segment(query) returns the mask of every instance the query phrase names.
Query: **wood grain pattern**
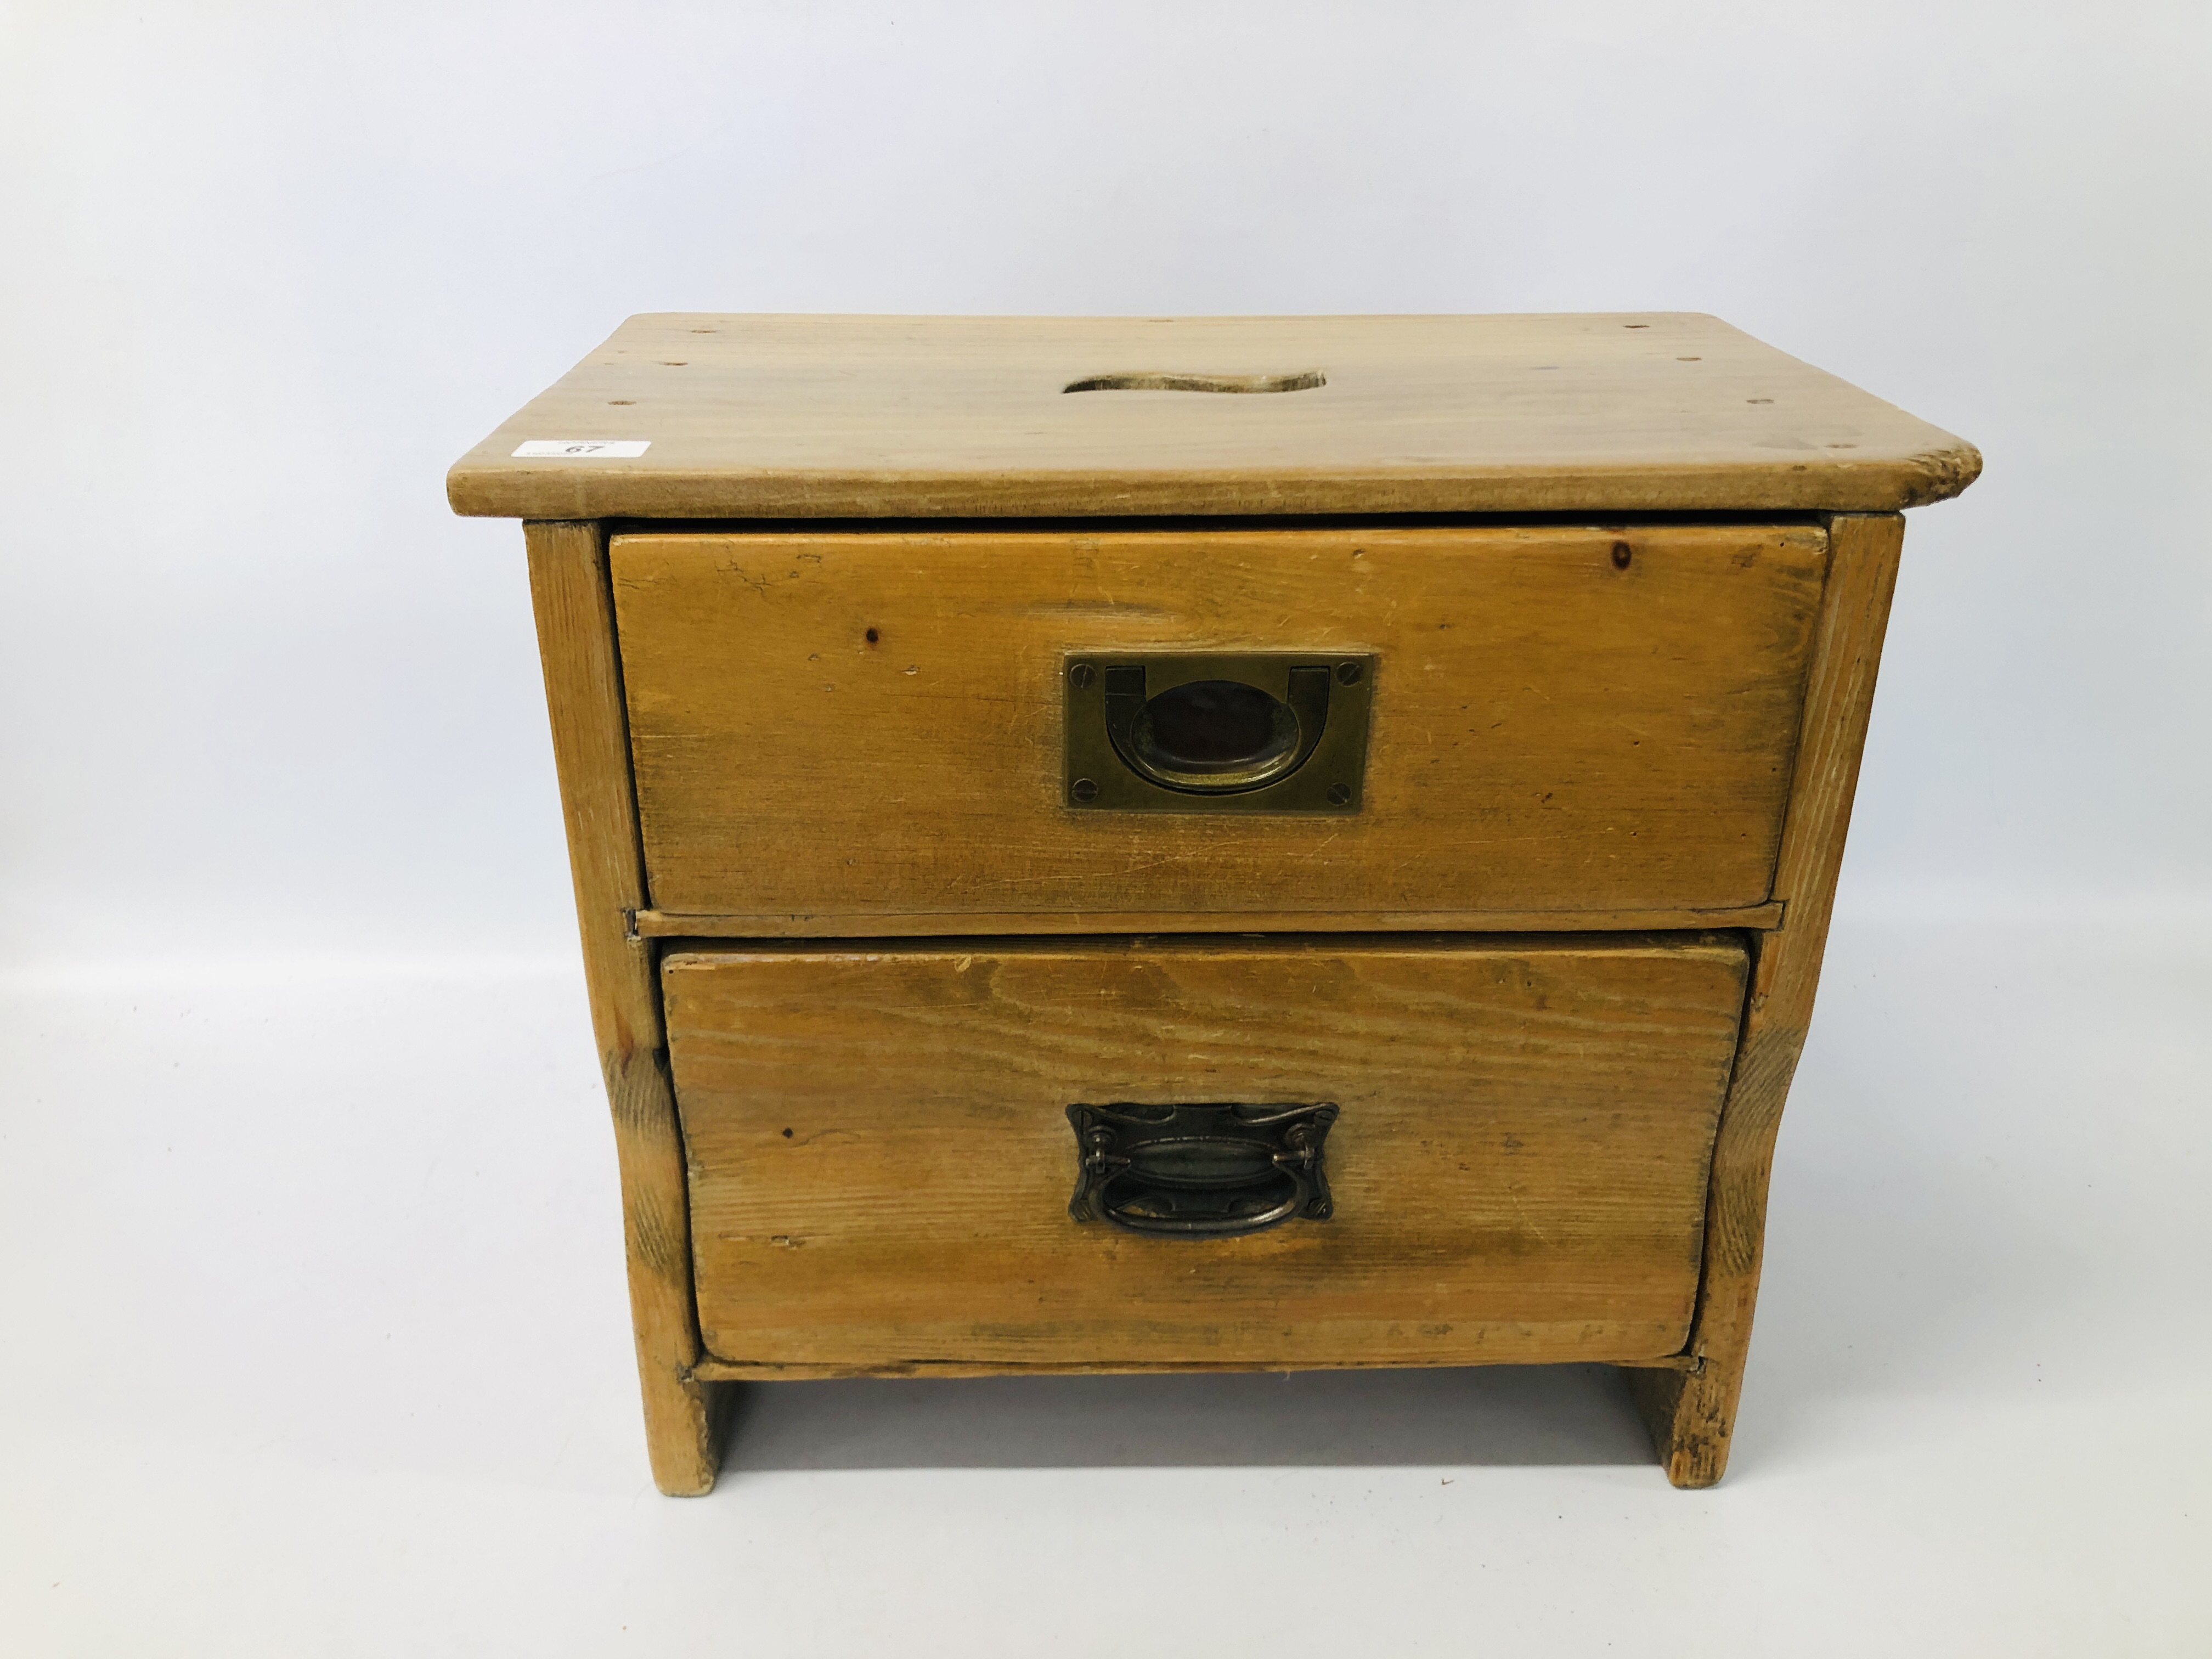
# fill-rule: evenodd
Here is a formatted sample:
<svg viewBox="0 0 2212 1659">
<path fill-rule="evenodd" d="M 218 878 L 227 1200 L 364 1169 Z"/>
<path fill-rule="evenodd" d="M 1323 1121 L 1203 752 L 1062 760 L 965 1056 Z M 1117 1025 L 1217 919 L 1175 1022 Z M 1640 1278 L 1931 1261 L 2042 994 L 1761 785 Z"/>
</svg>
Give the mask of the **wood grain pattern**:
<svg viewBox="0 0 2212 1659">
<path fill-rule="evenodd" d="M 896 1369 L 923 1360 L 979 1364 L 1264 1364 L 1273 1366 L 1658 1358 L 1680 1349 L 1695 1297 L 1708 1158 L 1741 1010 L 1745 951 L 1732 935 L 1485 941 L 1012 943 L 672 953 L 663 964 L 671 1046 L 691 1167 L 696 1276 L 705 1346 L 718 1362 Z M 1070 1102 L 1334 1099 L 1343 1109 L 1327 1146 L 1335 1218 L 1209 1242 L 1151 1237 L 1067 1217 L 1076 1166 Z"/>
<path fill-rule="evenodd" d="M 452 469 L 448 498 L 461 514 L 550 518 L 746 518 L 1705 511 L 1887 511 L 1956 495 L 1979 472 L 1973 447 L 1709 317 L 1679 313 L 1531 316 L 1109 319 L 752 316 L 678 313 L 638 316 Z M 1070 383 L 1125 373 L 1219 378 L 1310 372 L 1327 384 L 1256 397 L 1156 389 L 1066 392 Z M 517 459 L 522 441 L 642 438 L 652 447 L 636 459 Z"/>
<path fill-rule="evenodd" d="M 1688 1351 L 1698 1364 L 1694 1373 L 1649 1373 L 1631 1378 L 1673 1483 L 1706 1487 L 1718 1481 L 1726 1468 L 1759 1279 L 1768 1186 L 1782 1108 L 1808 1029 L 1901 550 L 1903 520 L 1896 515 L 1839 517 L 1832 524 L 1832 556 L 1776 887 L 1787 908 L 1782 929 L 1760 938 L 1750 1000 L 1714 1158 L 1705 1268 L 1696 1328 Z"/>
<path fill-rule="evenodd" d="M 657 986 L 646 951 L 627 938 L 626 915 L 643 900 L 643 871 L 635 826 L 603 532 L 594 524 L 534 523 L 526 527 L 528 559 L 594 1029 L 613 1115 L 622 1184 L 629 1281 L 652 1468 L 660 1490 L 678 1496 L 703 1493 L 713 1486 L 717 1467 L 712 1387 L 690 1373 L 699 1352 L 692 1295 L 683 1152 L 666 1063 Z"/>
<path fill-rule="evenodd" d="M 735 918 L 746 933 L 772 933 L 787 916 L 859 934 L 885 916 L 940 915 L 934 931 L 974 931 L 961 916 L 1137 914 L 1344 917 L 1723 910 L 1768 902 L 1826 556 L 1820 527 L 1644 526 L 921 534 L 642 534 L 616 537 L 611 556 L 653 908 Z M 1378 652 L 1363 811 L 1347 818 L 1082 812 L 1062 804 L 1060 677 L 1066 653 L 1176 648 Z"/>
<path fill-rule="evenodd" d="M 1785 907 L 1771 903 L 1714 909 L 1532 912 L 1435 910 L 1336 914 L 1307 911 L 1173 912 L 869 912 L 864 932 L 872 937 L 1143 934 L 1236 932 L 1329 933 L 1378 931 L 1540 933 L 1545 932 L 1766 929 L 1779 926 Z M 632 919 L 632 930 L 641 939 L 763 938 L 843 938 L 855 933 L 854 914 L 752 915 L 641 910 Z"/>
</svg>

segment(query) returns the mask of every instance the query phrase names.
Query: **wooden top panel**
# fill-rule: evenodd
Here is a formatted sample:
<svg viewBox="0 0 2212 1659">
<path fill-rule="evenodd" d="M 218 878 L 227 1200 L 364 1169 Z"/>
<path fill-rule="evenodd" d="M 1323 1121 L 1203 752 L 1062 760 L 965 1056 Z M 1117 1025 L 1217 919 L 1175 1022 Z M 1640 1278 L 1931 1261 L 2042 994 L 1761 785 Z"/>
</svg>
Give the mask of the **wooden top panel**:
<svg viewBox="0 0 2212 1659">
<path fill-rule="evenodd" d="M 655 314 L 639 316 L 453 467 L 447 493 L 459 514 L 542 519 L 1127 515 L 1587 511 L 1888 511 L 1954 496 L 1980 471 L 1972 446 L 1707 316 L 1686 313 L 1416 317 L 1104 319 Z M 1324 382 L 1287 392 L 1065 388 L 1115 375 Z M 513 453 L 529 441 L 646 441 L 641 456 L 533 459 Z"/>
</svg>

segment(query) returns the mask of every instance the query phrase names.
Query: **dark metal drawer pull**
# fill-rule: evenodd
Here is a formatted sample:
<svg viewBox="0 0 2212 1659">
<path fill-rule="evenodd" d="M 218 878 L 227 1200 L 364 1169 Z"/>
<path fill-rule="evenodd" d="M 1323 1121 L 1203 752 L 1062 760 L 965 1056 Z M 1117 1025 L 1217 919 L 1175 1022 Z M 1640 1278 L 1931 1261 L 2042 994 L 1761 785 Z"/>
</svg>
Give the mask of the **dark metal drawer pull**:
<svg viewBox="0 0 2212 1659">
<path fill-rule="evenodd" d="M 1340 1109 L 1334 1103 L 1279 1105 L 1227 1103 L 1162 1105 L 1117 1103 L 1103 1105 L 1074 1104 L 1066 1109 L 1078 1141 L 1080 1172 L 1068 1212 L 1079 1222 L 1105 1220 L 1136 1231 L 1180 1236 L 1226 1236 L 1254 1232 L 1296 1217 L 1325 1220 L 1332 1208 L 1324 1166 L 1324 1141 Z"/>
</svg>

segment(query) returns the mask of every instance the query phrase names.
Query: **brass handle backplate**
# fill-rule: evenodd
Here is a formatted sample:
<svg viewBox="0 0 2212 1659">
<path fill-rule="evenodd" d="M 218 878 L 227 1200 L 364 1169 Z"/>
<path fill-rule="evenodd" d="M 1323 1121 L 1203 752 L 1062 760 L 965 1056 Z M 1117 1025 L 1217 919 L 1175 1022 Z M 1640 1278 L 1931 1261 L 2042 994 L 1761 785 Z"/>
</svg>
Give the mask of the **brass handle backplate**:
<svg viewBox="0 0 2212 1659">
<path fill-rule="evenodd" d="M 1234 653 L 1102 652 L 1070 657 L 1064 661 L 1066 804 L 1091 811 L 1353 813 L 1360 808 L 1376 658 L 1370 653 L 1266 652 Z"/>
</svg>

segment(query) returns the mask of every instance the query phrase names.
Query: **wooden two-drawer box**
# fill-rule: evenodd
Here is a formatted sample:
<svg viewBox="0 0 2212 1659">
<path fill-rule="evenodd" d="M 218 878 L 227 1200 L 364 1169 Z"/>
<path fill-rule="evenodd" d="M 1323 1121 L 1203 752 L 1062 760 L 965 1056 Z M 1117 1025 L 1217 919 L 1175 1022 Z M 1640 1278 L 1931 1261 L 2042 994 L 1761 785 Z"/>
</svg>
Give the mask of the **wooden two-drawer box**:
<svg viewBox="0 0 2212 1659">
<path fill-rule="evenodd" d="M 1749 1333 L 1773 1133 L 1810 1011 L 1902 532 L 1899 508 L 1957 493 L 1979 469 L 1972 447 L 1702 316 L 1050 319 L 639 317 L 453 470 L 457 510 L 525 518 L 592 1005 L 621 1152 L 634 1313 L 655 1477 L 671 1492 L 712 1486 L 717 1389 L 750 1377 L 1605 1361 L 1627 1367 L 1671 1479 L 1705 1486 L 1722 1474 Z"/>
</svg>

